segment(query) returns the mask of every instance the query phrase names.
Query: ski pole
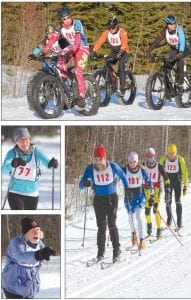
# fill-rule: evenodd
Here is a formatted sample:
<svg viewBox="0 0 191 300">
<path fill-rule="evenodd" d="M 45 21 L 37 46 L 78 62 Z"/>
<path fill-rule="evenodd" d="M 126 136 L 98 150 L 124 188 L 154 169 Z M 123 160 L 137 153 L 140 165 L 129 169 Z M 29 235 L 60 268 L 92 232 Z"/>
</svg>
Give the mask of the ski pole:
<svg viewBox="0 0 191 300">
<path fill-rule="evenodd" d="M 180 240 L 177 236 L 172 228 L 168 226 L 167 222 L 165 220 L 161 215 L 158 209 L 156 209 L 153 205 L 153 209 L 154 209 L 156 213 L 158 213 L 160 217 L 165 224 L 168 229 L 169 229 L 172 234 L 177 240 L 181 245 L 182 246 L 183 246 L 182 242 Z"/>
<path fill-rule="evenodd" d="M 52 168 L 52 210 L 54 210 L 54 176 L 55 172 L 54 174 L 54 168 Z"/>
<path fill-rule="evenodd" d="M 173 215 L 171 210 L 171 215 L 175 228 L 175 229 L 179 236 L 178 229 L 178 228 Z M 168 204 L 167 205 L 170 209 L 170 204 Z"/>
<path fill-rule="evenodd" d="M 86 189 L 86 195 L 85 208 L 84 223 L 83 238 L 82 247 L 84 247 L 85 237 L 86 223 L 87 208 L 88 198 L 89 198 L 88 191 L 88 186 Z"/>
<path fill-rule="evenodd" d="M 13 183 L 11 187 L 11 182 L 14 177 L 16 170 L 16 168 L 15 168 L 12 174 L 11 175 L 11 176 L 8 188 L 6 193 L 2 207 L 2 209 L 3 211 L 6 204 L 8 197 L 8 196 L 10 189 L 13 185 Z"/>
</svg>

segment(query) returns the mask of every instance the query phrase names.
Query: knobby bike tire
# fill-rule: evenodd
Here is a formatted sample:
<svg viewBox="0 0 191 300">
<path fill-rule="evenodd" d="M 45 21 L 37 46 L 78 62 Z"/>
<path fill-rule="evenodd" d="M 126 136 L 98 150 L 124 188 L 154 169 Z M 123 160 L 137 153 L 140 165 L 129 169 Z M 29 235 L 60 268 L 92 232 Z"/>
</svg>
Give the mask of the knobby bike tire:
<svg viewBox="0 0 191 300">
<path fill-rule="evenodd" d="M 87 74 L 84 74 L 86 85 L 86 97 L 85 101 L 88 102 L 88 98 L 90 102 L 91 101 L 90 109 L 88 105 L 85 106 L 85 109 L 80 112 L 82 115 L 87 116 L 91 116 L 97 114 L 98 110 L 100 106 L 100 101 L 98 84 L 96 80 L 93 75 L 89 74 L 85 73 Z"/>
<path fill-rule="evenodd" d="M 164 106 L 165 100 L 165 89 L 164 92 L 164 97 L 156 104 L 154 103 L 152 95 L 153 86 L 158 78 L 161 83 L 161 85 L 164 84 L 164 88 L 166 89 L 164 81 L 164 77 L 162 73 L 158 71 L 157 71 L 150 74 L 147 80 L 146 87 L 145 96 L 146 94 L 146 101 L 149 108 L 155 110 L 159 110 Z"/>
<path fill-rule="evenodd" d="M 126 70 L 125 72 L 126 80 L 128 83 L 130 78 L 131 85 L 130 83 L 130 88 L 126 89 L 129 90 L 130 90 L 130 95 L 128 99 L 124 98 L 126 97 L 121 97 L 122 100 L 125 105 L 129 105 L 133 104 L 134 100 L 135 100 L 137 87 L 136 86 L 136 80 L 134 75 L 131 70 Z"/>
<path fill-rule="evenodd" d="M 35 110 L 40 116 L 42 118 L 46 119 L 50 119 L 58 117 L 61 113 L 63 109 L 64 104 L 63 101 L 63 95 L 64 91 L 61 83 L 58 78 L 50 74 L 46 74 L 46 73 L 42 75 L 41 78 L 38 78 L 38 82 L 36 82 L 36 86 L 34 88 L 34 103 Z M 54 109 L 53 113 L 50 114 L 46 112 L 43 106 L 43 103 L 41 103 L 39 98 L 40 96 L 40 88 L 41 90 L 43 84 L 47 84 L 47 83 L 51 84 L 53 87 L 53 89 L 52 90 L 57 93 L 58 93 L 58 102 Z"/>
<path fill-rule="evenodd" d="M 39 70 L 34 73 L 30 77 L 27 84 L 27 100 L 29 107 L 33 110 L 35 110 L 34 92 L 34 87 L 35 89 L 36 84 L 38 81 L 45 73 L 43 70 Z"/>
<path fill-rule="evenodd" d="M 186 84 L 186 88 L 188 88 L 188 97 L 187 102 L 183 102 L 182 97 L 184 97 L 184 93 L 182 94 L 178 94 L 175 98 L 176 106 L 179 108 L 187 108 L 191 107 L 191 75 L 189 75 L 185 74 L 184 77 L 184 84 Z"/>
<path fill-rule="evenodd" d="M 99 90 L 100 94 L 100 105 L 101 107 L 105 107 L 108 106 L 111 99 L 112 94 L 111 85 L 110 86 L 109 82 L 106 82 L 104 74 L 102 70 L 100 69 L 96 69 L 92 74 L 94 78 L 98 81 Z M 104 85 L 100 86 L 100 82 L 101 76 L 104 80 Z M 102 93 L 103 90 L 105 95 L 104 95 L 103 99 L 101 99 Z"/>
</svg>

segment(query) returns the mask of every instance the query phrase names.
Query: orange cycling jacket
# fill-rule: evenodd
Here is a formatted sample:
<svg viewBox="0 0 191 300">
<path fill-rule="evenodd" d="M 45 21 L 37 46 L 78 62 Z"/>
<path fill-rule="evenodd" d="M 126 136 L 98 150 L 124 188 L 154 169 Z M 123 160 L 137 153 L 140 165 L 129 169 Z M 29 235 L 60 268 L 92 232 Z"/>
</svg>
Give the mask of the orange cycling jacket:
<svg viewBox="0 0 191 300">
<path fill-rule="evenodd" d="M 129 47 L 128 44 L 128 35 L 126 31 L 122 28 L 119 28 L 118 32 L 115 34 L 111 34 L 109 30 L 104 31 L 100 37 L 98 39 L 93 48 L 93 51 L 97 52 L 106 41 L 107 40 L 110 46 L 113 50 L 117 48 L 118 46 L 119 50 L 129 53 L 130 53 Z M 119 40 L 118 42 L 118 38 L 119 36 Z"/>
</svg>

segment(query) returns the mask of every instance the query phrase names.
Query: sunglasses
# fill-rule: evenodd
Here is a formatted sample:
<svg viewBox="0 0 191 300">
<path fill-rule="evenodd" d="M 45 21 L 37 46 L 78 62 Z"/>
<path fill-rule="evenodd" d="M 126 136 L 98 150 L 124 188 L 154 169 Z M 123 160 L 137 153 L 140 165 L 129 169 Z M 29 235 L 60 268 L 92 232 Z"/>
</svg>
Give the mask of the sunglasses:
<svg viewBox="0 0 191 300">
<path fill-rule="evenodd" d="M 112 30 L 116 29 L 118 27 L 114 26 L 110 26 L 109 29 Z"/>
<path fill-rule="evenodd" d="M 71 17 L 71 16 L 66 16 L 68 17 L 65 17 L 60 20 L 65 21 L 72 18 Z"/>
</svg>

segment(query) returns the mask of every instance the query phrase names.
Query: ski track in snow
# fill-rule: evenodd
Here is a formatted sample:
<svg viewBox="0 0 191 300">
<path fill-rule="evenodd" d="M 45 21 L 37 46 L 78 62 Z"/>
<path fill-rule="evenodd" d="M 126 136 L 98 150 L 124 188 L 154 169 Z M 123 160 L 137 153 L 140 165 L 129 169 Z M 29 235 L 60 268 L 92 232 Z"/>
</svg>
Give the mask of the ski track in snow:
<svg viewBox="0 0 191 300">
<path fill-rule="evenodd" d="M 55 120 L 75 121 L 98 120 L 103 121 L 107 120 L 120 121 L 131 120 L 129 121 L 140 120 L 149 120 L 153 121 L 172 120 L 176 121 L 181 120 L 191 120 L 191 108 L 185 109 L 176 107 L 175 101 L 171 102 L 166 102 L 164 107 L 160 110 L 156 111 L 148 109 L 145 98 L 145 87 L 147 76 L 136 75 L 137 85 L 137 93 L 136 98 L 133 104 L 129 106 L 122 105 L 116 100 L 116 96 L 114 95 L 110 104 L 106 107 L 101 107 L 96 115 L 88 117 L 81 115 L 73 109 L 63 111 L 61 115 L 56 119 L 52 119 Z M 6 96 L 2 96 L 2 120 L 21 120 L 19 121 L 28 120 L 42 120 L 37 113 L 31 110 L 28 105 L 26 95 L 21 98 L 13 98 Z"/>
<path fill-rule="evenodd" d="M 115 265 L 110 265 L 109 268 L 102 270 L 100 264 L 89 267 L 86 266 L 87 260 L 96 257 L 97 252 L 96 239 L 97 232 L 96 223 L 93 211 L 89 210 L 87 217 L 86 236 L 84 247 L 80 246 L 82 242 L 83 230 L 83 216 L 79 222 L 69 222 L 66 227 L 66 298 L 163 298 L 189 298 L 191 293 L 190 284 L 190 271 L 191 255 L 190 251 L 191 241 L 191 221 L 190 217 L 191 211 L 190 199 L 191 193 L 191 188 L 188 195 L 182 199 L 183 207 L 183 220 L 184 228 L 182 237 L 178 237 L 183 246 L 179 243 L 169 230 L 162 231 L 165 238 L 151 244 L 147 241 L 147 247 L 142 252 L 141 256 L 137 253 L 133 255 L 128 251 L 124 251 L 130 242 L 130 232 L 126 210 L 123 206 L 123 199 L 120 200 L 121 204 L 118 213 L 118 218 L 117 222 L 119 230 L 120 240 L 122 252 L 122 262 Z M 110 257 L 104 261 L 110 263 L 112 258 L 111 241 L 109 247 L 106 247 L 105 257 Z M 163 197 L 161 197 L 161 214 L 166 220 L 166 214 Z M 152 213 L 153 235 L 156 231 L 154 217 Z M 173 214 L 176 220 L 175 204 L 173 199 Z M 165 226 L 162 220 L 161 225 Z"/>
</svg>

